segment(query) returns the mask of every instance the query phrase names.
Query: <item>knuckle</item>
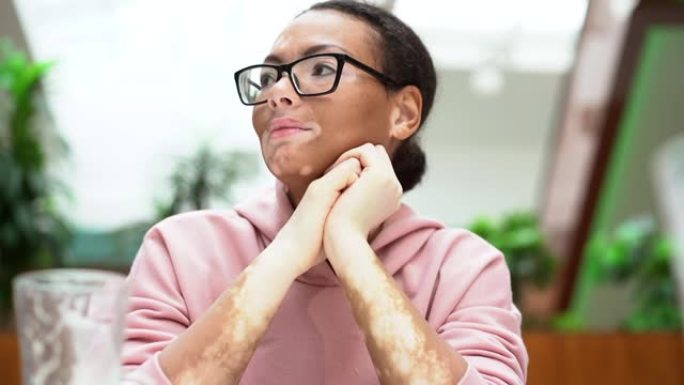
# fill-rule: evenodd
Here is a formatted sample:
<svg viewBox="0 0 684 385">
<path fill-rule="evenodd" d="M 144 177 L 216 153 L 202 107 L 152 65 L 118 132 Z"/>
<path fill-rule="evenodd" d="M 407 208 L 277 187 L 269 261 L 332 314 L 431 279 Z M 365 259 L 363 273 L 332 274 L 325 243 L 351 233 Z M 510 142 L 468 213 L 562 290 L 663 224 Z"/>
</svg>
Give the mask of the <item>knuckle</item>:
<svg viewBox="0 0 684 385">
<path fill-rule="evenodd" d="M 313 181 L 312 181 L 307 188 L 307 192 L 308 192 L 312 195 L 319 195 L 321 191 L 322 187 L 322 184 L 321 179 L 317 179 Z"/>
</svg>

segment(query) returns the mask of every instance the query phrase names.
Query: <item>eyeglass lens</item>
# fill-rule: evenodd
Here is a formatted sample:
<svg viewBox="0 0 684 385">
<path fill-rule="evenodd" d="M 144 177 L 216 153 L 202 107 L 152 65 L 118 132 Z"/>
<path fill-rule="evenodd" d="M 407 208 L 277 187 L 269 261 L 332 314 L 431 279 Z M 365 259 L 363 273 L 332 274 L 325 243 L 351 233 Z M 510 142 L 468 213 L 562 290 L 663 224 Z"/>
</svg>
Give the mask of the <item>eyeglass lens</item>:
<svg viewBox="0 0 684 385">
<path fill-rule="evenodd" d="M 338 61 L 336 57 L 332 56 L 316 56 L 299 61 L 293 65 L 291 77 L 294 81 L 294 86 L 300 95 L 311 95 L 323 93 L 330 91 L 334 86 L 338 70 Z M 269 97 L 269 92 L 274 84 L 279 80 L 276 68 L 267 66 L 256 66 L 244 71 L 239 75 L 238 82 L 241 95 L 244 101 L 250 104 L 258 103 L 265 100 Z"/>
</svg>

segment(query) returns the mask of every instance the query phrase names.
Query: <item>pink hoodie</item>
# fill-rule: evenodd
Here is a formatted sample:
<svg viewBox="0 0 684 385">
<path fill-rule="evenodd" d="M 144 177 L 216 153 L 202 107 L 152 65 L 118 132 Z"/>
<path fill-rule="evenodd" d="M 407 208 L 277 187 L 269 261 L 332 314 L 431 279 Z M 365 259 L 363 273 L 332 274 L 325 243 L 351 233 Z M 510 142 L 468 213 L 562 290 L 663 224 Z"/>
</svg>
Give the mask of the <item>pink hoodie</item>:
<svg viewBox="0 0 684 385">
<path fill-rule="evenodd" d="M 279 184 L 231 210 L 192 212 L 171 217 L 154 226 L 147 234 L 128 277 L 130 288 L 130 310 L 127 318 L 123 356 L 126 384 L 171 384 L 159 366 L 158 353 L 197 319 L 271 241 L 294 211 L 286 197 L 283 185 Z M 509 272 L 500 251 L 466 230 L 448 229 L 438 222 L 419 217 L 405 204 L 385 222 L 381 231 L 371 243 L 373 249 L 419 311 L 438 334 L 468 361 L 468 370 L 459 384 L 524 384 L 529 359 L 521 337 L 521 315 L 512 302 Z M 328 264 L 322 262 L 298 278 L 291 287 L 250 362 L 241 380 L 242 385 L 379 384 L 369 353 L 344 294 Z"/>
</svg>

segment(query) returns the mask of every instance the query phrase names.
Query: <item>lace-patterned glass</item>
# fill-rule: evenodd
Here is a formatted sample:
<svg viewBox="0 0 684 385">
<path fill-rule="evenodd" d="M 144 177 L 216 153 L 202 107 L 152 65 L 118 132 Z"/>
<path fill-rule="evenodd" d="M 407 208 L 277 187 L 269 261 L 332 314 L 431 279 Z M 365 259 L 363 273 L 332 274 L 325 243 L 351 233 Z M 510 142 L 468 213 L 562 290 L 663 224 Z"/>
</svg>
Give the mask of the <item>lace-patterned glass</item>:
<svg viewBox="0 0 684 385">
<path fill-rule="evenodd" d="M 127 299 L 127 295 L 123 275 L 109 272 L 81 269 L 55 269 L 25 273 L 14 279 L 14 305 L 21 352 L 23 385 L 114 385 L 120 383 L 120 355 Z"/>
</svg>

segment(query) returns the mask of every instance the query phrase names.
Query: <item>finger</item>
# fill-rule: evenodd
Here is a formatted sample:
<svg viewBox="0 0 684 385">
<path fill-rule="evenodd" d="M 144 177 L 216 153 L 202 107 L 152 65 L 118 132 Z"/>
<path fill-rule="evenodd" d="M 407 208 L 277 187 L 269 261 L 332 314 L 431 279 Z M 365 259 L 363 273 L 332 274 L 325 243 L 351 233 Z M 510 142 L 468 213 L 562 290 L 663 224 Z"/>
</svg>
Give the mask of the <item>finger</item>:
<svg viewBox="0 0 684 385">
<path fill-rule="evenodd" d="M 391 161 L 391 159 L 387 150 L 383 145 L 375 145 L 374 147 L 379 158 L 382 158 Z"/>
<path fill-rule="evenodd" d="M 374 145 L 370 143 L 365 144 L 351 149 L 342 154 L 338 159 L 343 161 L 347 159 L 354 158 L 358 158 L 363 168 L 369 167 L 376 164 L 379 161 L 378 152 Z"/>
<path fill-rule="evenodd" d="M 350 152 L 355 149 L 360 149 L 365 146 L 369 145 L 369 143 L 366 143 L 366 144 L 356 147 L 353 149 L 347 151 L 338 157 L 336 161 L 326 170 L 326 173 L 330 171 L 332 169 L 336 167 L 343 162 L 351 158 L 356 158 L 358 159 L 360 157 L 356 156 L 350 155 Z"/>
<path fill-rule="evenodd" d="M 340 163 L 325 174 L 323 178 L 337 190 L 344 189 L 358 178 L 361 171 L 361 166 L 359 160 L 356 158 L 349 158 Z"/>
</svg>

